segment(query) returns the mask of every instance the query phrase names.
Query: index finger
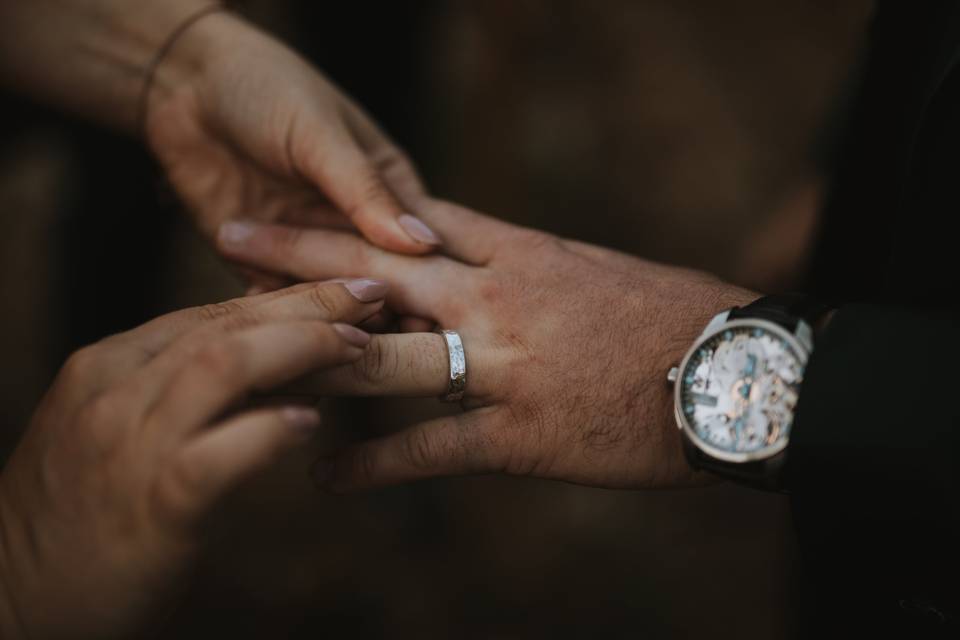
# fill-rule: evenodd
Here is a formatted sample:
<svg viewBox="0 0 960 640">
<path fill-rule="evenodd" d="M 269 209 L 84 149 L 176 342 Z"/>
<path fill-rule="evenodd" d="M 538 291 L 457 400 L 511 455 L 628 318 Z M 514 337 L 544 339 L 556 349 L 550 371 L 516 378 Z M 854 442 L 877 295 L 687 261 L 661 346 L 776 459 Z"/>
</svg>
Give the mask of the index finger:
<svg viewBox="0 0 960 640">
<path fill-rule="evenodd" d="M 350 325 L 335 325 L 319 322 L 290 322 L 262 325 L 208 342 L 185 358 L 178 359 L 168 375 L 158 377 L 156 401 L 148 405 L 146 429 L 156 429 L 158 436 L 190 432 L 202 427 L 250 393 L 268 391 L 312 370 L 351 361 L 362 355 L 361 343 L 353 333 L 343 330 Z"/>
<path fill-rule="evenodd" d="M 314 319 L 355 323 L 365 320 L 375 312 L 363 307 L 367 304 L 381 302 L 386 292 L 386 284 L 366 277 L 353 280 L 332 281 L 325 283 L 307 282 L 269 293 L 208 304 L 172 312 L 113 338 L 116 343 L 134 345 L 148 357 L 155 355 L 179 338 L 194 330 L 214 327 L 221 330 L 261 320 L 303 320 Z M 347 290 L 351 295 L 343 295 L 341 288 Z M 327 292 L 321 295 L 318 288 Z"/>
<path fill-rule="evenodd" d="M 330 199 L 373 244 L 391 251 L 409 254 L 425 254 L 440 244 L 440 238 L 418 218 L 405 210 L 384 179 L 376 162 L 366 154 L 352 134 L 345 126 L 325 127 L 312 121 L 308 124 L 309 132 L 324 131 L 322 136 L 306 136 L 292 146 L 292 155 L 300 172 Z"/>
<path fill-rule="evenodd" d="M 131 392 L 142 394 L 147 405 L 153 401 L 161 389 L 189 357 L 225 333 L 278 323 L 323 321 L 356 324 L 375 314 L 382 308 L 386 287 L 378 281 L 360 280 L 343 283 L 306 284 L 295 288 L 294 292 L 287 295 L 266 295 L 267 300 L 258 305 L 246 306 L 240 304 L 240 311 L 205 311 L 193 310 L 193 316 L 188 316 L 184 324 L 194 329 L 165 333 L 166 343 L 158 354 L 130 378 Z M 205 324 L 204 318 L 211 313 L 224 313 L 223 317 Z M 364 303 L 362 296 L 370 300 Z"/>
</svg>

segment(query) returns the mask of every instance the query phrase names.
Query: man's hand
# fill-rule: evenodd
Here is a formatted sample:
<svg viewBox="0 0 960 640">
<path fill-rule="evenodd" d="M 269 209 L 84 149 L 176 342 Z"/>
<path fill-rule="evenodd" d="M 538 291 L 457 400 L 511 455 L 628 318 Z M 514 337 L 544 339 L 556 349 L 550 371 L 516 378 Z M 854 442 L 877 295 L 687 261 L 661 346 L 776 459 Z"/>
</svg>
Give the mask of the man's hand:
<svg viewBox="0 0 960 640">
<path fill-rule="evenodd" d="M 211 238 L 224 220 L 242 218 L 340 228 L 355 226 L 369 241 L 387 250 L 410 254 L 424 254 L 440 243 L 440 238 L 414 214 L 424 197 L 424 189 L 410 161 L 351 100 L 288 48 L 229 13 L 215 13 L 200 20 L 182 36 L 159 68 L 147 110 L 147 142 L 164 167 L 170 182 L 191 210 L 200 229 Z M 281 281 L 262 272 L 252 279 L 259 288 L 275 287 Z"/>
<path fill-rule="evenodd" d="M 432 319 L 444 328 L 458 330 L 466 347 L 467 379 L 466 413 L 413 426 L 395 435 L 355 445 L 321 468 L 324 483 L 337 490 L 350 490 L 445 475 L 496 472 L 537 476 L 610 487 L 644 487 L 677 485 L 696 481 L 684 459 L 666 376 L 714 313 L 757 297 L 702 273 L 655 264 L 616 252 L 509 225 L 450 204 L 435 203 L 421 211 L 443 235 L 449 256 L 406 257 L 384 252 L 353 236 L 328 230 L 299 230 L 273 225 L 245 225 L 241 232 L 224 234 L 223 252 L 239 261 L 306 280 L 368 271 L 391 282 L 390 306 L 399 314 Z M 364 360 L 314 377 L 316 387 L 342 393 L 440 396 L 446 390 L 448 363 L 444 340 L 436 334 L 407 334 L 398 338 L 375 337 Z"/>
<path fill-rule="evenodd" d="M 224 494 L 287 451 L 306 442 L 320 421 L 313 408 L 295 407 L 245 408 L 242 401 L 250 393 L 269 390 L 318 368 L 348 364 L 361 358 L 369 336 L 352 326 L 380 311 L 385 285 L 370 280 L 343 284 L 305 285 L 267 295 L 174 313 L 80 351 L 69 360 L 35 415 L 25 437 L 0 476 L 0 635 L 4 638 L 125 638 L 163 607 L 197 547 L 199 521 Z"/>
</svg>

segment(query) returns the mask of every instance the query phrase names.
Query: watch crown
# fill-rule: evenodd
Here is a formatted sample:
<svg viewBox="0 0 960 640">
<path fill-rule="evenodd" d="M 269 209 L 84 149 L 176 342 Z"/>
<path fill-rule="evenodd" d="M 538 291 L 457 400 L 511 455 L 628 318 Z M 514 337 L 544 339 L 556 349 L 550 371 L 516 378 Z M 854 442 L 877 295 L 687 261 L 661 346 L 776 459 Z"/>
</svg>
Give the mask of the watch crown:
<svg viewBox="0 0 960 640">
<path fill-rule="evenodd" d="M 672 367 L 669 371 L 667 375 L 667 381 L 670 383 L 674 383 L 678 380 L 679 376 L 679 371 L 678 367 Z"/>
</svg>

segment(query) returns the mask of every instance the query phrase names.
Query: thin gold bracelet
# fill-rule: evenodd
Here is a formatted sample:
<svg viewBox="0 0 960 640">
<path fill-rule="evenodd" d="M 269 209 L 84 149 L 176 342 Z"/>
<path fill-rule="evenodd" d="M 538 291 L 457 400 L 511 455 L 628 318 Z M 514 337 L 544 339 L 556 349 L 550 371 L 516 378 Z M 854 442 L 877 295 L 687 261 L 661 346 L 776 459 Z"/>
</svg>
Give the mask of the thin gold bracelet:
<svg viewBox="0 0 960 640">
<path fill-rule="evenodd" d="M 148 134 L 146 130 L 150 95 L 158 69 L 164 60 L 182 36 L 193 26 L 198 22 L 211 14 L 228 11 L 228 7 L 223 4 L 214 4 L 201 9 L 186 18 L 166 39 L 146 68 L 145 80 L 139 102 L 137 116 L 137 130 L 144 140 Z"/>
</svg>

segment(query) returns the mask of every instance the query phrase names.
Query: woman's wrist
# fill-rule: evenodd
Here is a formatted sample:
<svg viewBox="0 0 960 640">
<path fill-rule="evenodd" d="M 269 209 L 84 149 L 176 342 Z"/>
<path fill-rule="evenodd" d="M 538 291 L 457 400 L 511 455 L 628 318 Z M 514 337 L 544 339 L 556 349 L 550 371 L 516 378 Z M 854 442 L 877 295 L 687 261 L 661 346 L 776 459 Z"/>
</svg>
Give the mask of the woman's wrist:
<svg viewBox="0 0 960 640">
<path fill-rule="evenodd" d="M 0 82 L 40 100 L 68 110 L 116 129 L 134 132 L 148 71 L 165 44 L 184 22 L 199 12 L 223 5 L 219 0 L 167 0 L 160 2 L 130 2 L 126 0 L 93 0 L 66 2 L 59 0 L 32 0 L 28 2 L 0 3 Z"/>
<path fill-rule="evenodd" d="M 184 37 L 196 24 L 215 12 L 227 11 L 220 0 L 170 0 L 166 2 L 154 2 L 127 4 L 115 9 L 117 0 L 101 0 L 110 5 L 105 15 L 99 17 L 109 25 L 110 31 L 99 35 L 101 39 L 114 41 L 104 43 L 101 55 L 104 66 L 113 64 L 115 73 L 114 104 L 110 112 L 113 120 L 110 124 L 128 132 L 139 133 L 145 101 L 156 84 L 164 86 L 181 85 L 197 74 L 203 63 L 203 43 L 190 40 L 190 46 L 183 46 Z M 93 41 L 89 46 L 94 49 L 98 43 Z M 130 68 L 136 69 L 135 73 L 128 73 Z"/>
<path fill-rule="evenodd" d="M 208 3 L 189 14 L 170 32 L 159 46 L 145 71 L 137 121 L 138 133 L 144 134 L 151 108 L 185 91 L 196 94 L 201 92 L 205 72 L 218 52 L 226 49 L 224 45 L 232 40 L 237 29 L 248 28 L 243 21 L 229 12 L 221 3 Z"/>
<path fill-rule="evenodd" d="M 149 144 L 154 131 L 151 122 L 169 103 L 178 108 L 183 107 L 183 101 L 189 101 L 195 109 L 216 100 L 219 90 L 218 77 L 225 65 L 229 66 L 245 44 L 265 36 L 241 17 L 221 7 L 199 13 L 179 27 L 160 54 L 149 77 L 145 79 L 138 125 L 140 134 L 144 136 Z"/>
<path fill-rule="evenodd" d="M 26 637 L 20 622 L 12 596 L 6 583 L 6 576 L 1 575 L 4 569 L 0 566 L 0 637 L 10 640 L 15 640 Z"/>
</svg>

